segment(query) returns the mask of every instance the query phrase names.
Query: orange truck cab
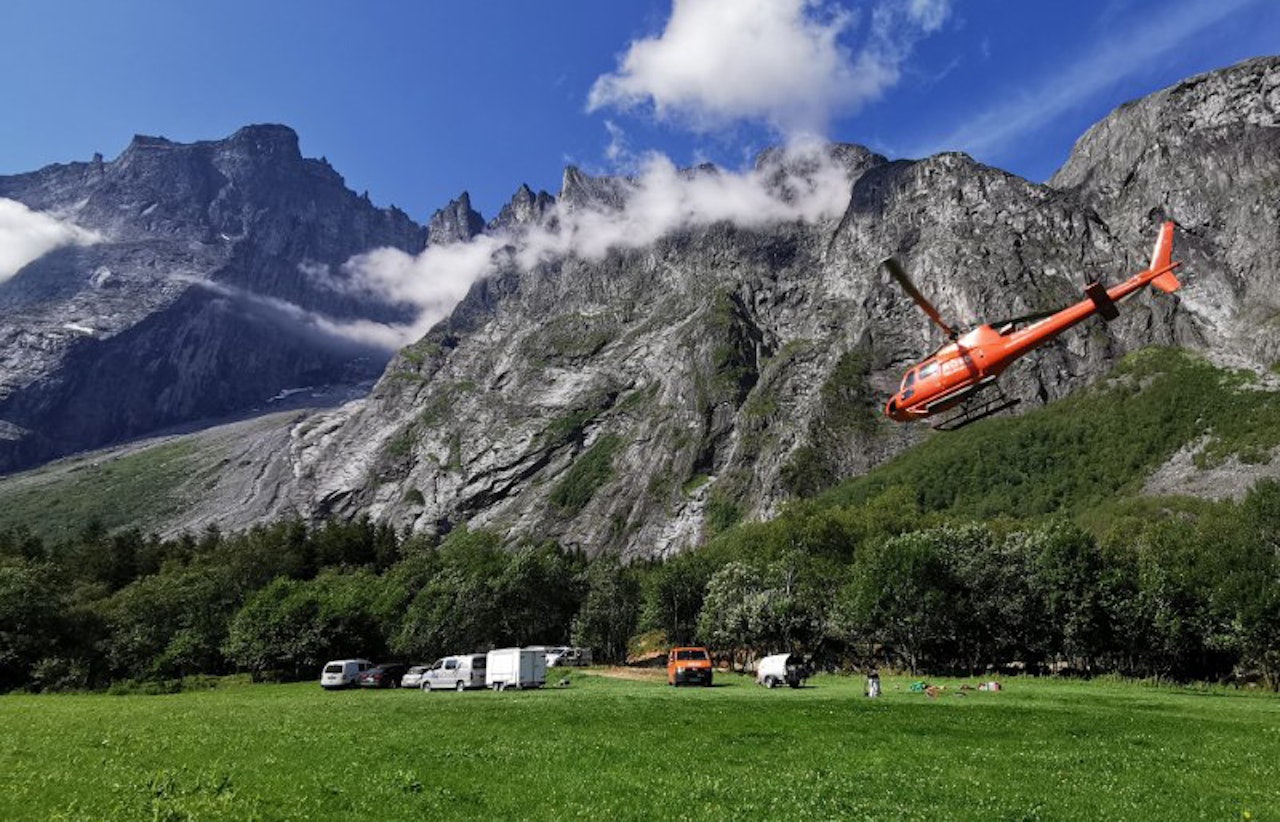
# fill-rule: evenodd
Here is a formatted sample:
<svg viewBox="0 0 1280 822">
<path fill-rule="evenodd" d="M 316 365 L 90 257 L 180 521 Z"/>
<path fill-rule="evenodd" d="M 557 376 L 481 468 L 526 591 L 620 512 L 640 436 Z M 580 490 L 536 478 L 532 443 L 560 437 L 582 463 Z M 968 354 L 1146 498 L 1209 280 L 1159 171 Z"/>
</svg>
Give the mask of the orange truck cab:
<svg viewBox="0 0 1280 822">
<path fill-rule="evenodd" d="M 668 684 L 674 686 L 686 684 L 712 685 L 712 665 L 710 656 L 707 650 L 701 647 L 675 647 L 669 653 L 667 666 Z"/>
</svg>

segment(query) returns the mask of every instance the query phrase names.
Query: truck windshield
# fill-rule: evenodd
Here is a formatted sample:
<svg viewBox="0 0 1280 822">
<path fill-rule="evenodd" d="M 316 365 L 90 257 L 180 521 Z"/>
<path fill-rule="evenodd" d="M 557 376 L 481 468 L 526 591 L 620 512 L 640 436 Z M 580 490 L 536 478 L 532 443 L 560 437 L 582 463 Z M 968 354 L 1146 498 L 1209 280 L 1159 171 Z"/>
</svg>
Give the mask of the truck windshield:
<svg viewBox="0 0 1280 822">
<path fill-rule="evenodd" d="M 681 650 L 677 652 L 676 660 L 707 660 L 707 655 L 705 651 L 698 649 L 693 649 L 691 650 Z"/>
</svg>

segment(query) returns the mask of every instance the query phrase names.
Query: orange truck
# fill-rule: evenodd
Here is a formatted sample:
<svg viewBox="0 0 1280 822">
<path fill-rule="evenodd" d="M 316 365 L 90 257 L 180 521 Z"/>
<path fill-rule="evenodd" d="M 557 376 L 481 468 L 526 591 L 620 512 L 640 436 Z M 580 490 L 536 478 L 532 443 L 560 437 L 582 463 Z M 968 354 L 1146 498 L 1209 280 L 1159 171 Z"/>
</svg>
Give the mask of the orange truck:
<svg viewBox="0 0 1280 822">
<path fill-rule="evenodd" d="M 702 647 L 675 647 L 669 652 L 667 666 L 668 684 L 677 687 L 683 684 L 697 684 L 705 686 L 712 686 L 712 663 L 708 651 Z"/>
</svg>

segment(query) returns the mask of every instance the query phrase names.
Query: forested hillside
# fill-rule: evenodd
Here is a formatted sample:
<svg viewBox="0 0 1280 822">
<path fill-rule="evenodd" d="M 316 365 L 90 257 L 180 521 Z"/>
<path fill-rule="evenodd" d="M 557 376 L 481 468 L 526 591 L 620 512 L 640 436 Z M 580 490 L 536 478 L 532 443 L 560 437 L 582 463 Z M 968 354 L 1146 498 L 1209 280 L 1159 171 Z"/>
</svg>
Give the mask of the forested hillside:
<svg viewBox="0 0 1280 822">
<path fill-rule="evenodd" d="M 632 649 L 699 640 L 740 663 L 752 655 L 785 649 L 812 655 L 821 666 L 888 664 L 918 672 L 966 672 L 1008 667 L 1183 679 L 1259 678 L 1280 685 L 1280 484 L 1264 480 L 1237 500 L 1142 495 L 1145 479 L 1173 453 L 1191 446 L 1205 470 L 1227 462 L 1265 464 L 1280 438 L 1276 397 L 1242 374 L 1222 371 L 1184 353 L 1154 350 L 1133 355 L 1100 384 L 1061 403 L 1014 419 L 994 420 L 931 441 L 866 477 L 788 507 L 775 520 L 726 527 L 695 550 L 669 560 L 624 564 L 609 555 L 590 558 L 552 542 L 506 541 L 494 532 L 460 527 L 440 542 L 364 521 L 315 527 L 288 521 L 229 535 L 216 530 L 169 540 L 89 525 L 73 538 L 46 541 L 19 525 L 0 530 L 0 686 L 57 689 L 248 670 L 258 677 L 310 678 L 326 659 L 356 655 L 413 659 L 512 644 L 584 643 L 605 661 L 620 661 Z"/>
</svg>

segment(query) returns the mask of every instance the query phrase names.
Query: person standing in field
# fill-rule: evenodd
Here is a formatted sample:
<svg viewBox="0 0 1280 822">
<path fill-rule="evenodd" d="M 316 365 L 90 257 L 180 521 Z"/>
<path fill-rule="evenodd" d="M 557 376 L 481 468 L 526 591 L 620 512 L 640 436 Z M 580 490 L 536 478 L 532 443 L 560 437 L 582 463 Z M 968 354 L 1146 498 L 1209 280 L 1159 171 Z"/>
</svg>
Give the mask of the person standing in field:
<svg viewBox="0 0 1280 822">
<path fill-rule="evenodd" d="M 877 670 L 872 669 L 868 676 L 867 683 L 867 696 L 874 699 L 880 695 L 881 685 L 880 678 Z"/>
</svg>

